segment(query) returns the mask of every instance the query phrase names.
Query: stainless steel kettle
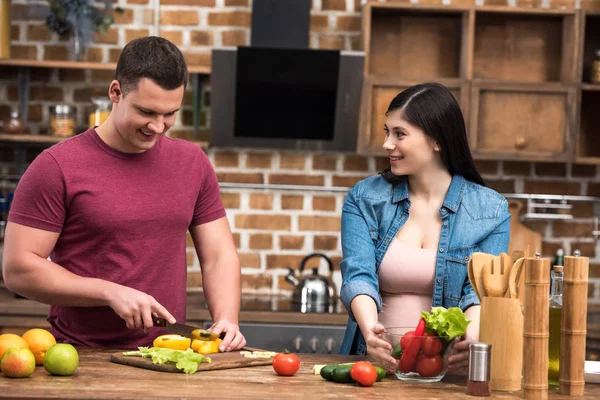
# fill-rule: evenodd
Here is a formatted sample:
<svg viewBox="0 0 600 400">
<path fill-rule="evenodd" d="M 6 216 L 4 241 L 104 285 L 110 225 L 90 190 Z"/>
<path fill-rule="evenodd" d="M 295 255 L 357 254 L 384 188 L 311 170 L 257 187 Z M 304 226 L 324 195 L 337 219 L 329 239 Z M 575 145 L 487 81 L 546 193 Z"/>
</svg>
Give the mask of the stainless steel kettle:
<svg viewBox="0 0 600 400">
<path fill-rule="evenodd" d="M 289 283 L 295 286 L 294 287 L 291 303 L 293 310 L 305 313 L 334 313 L 337 303 L 337 291 L 331 277 L 333 273 L 333 263 L 327 256 L 321 253 L 313 253 L 303 258 L 298 269 L 299 276 L 301 275 L 308 260 L 314 257 L 322 257 L 327 261 L 329 268 L 329 277 L 318 275 L 318 268 L 313 268 L 311 275 L 301 277 L 300 279 L 295 276 L 296 271 L 289 267 L 289 272 L 285 279 Z"/>
</svg>

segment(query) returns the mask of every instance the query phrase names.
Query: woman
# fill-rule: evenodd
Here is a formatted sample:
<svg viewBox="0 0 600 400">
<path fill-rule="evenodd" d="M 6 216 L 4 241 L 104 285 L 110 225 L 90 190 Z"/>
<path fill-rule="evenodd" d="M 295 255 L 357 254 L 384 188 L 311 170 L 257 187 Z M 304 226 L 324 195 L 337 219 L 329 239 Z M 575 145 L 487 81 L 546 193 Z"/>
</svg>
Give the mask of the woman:
<svg viewBox="0 0 600 400">
<path fill-rule="evenodd" d="M 391 345 L 381 338 L 386 326 L 417 326 L 421 311 L 430 311 L 432 306 L 461 307 L 471 321 L 465 336 L 455 343 L 456 354 L 449 358 L 449 372 L 461 373 L 468 364 L 468 344 L 479 339 L 479 301 L 468 280 L 467 262 L 473 252 L 483 252 L 497 255 L 508 250 L 510 216 L 505 198 L 487 187 L 475 167 L 468 145 L 464 120 L 458 104 L 450 92 L 441 84 L 427 83 L 408 88 L 393 99 L 386 113 L 384 150 L 389 154 L 390 167 L 380 174 L 359 182 L 347 195 L 342 212 L 342 247 L 343 251 L 341 299 L 350 316 L 341 350 L 342 354 L 370 354 L 384 367 L 393 370 L 396 362 L 391 356 Z"/>
</svg>

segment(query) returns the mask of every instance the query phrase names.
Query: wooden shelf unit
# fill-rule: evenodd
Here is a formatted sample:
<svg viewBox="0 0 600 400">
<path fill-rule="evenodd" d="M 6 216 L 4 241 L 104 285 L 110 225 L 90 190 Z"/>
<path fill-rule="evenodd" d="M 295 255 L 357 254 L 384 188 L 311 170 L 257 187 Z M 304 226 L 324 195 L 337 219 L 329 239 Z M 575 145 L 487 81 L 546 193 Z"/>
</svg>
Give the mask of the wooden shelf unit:
<svg viewBox="0 0 600 400">
<path fill-rule="evenodd" d="M 390 3 L 367 3 L 363 10 L 363 43 L 366 55 L 365 74 L 358 151 L 365 154 L 383 155 L 383 123 L 390 100 L 402 90 L 413 84 L 429 81 L 437 81 L 447 86 L 455 96 L 463 111 L 473 155 L 478 159 L 512 159 L 546 161 L 572 161 L 576 152 L 578 133 L 578 98 L 581 87 L 579 60 L 579 49 L 584 33 L 581 29 L 583 17 L 581 10 L 537 9 L 485 6 L 418 6 Z M 582 85 L 585 90 L 600 93 L 600 85 Z M 600 12 L 594 14 L 596 24 L 592 30 L 600 32 Z M 426 24 L 427 18 L 437 24 Z"/>
<path fill-rule="evenodd" d="M 600 50 L 600 10 L 594 11 L 582 10 L 581 41 L 579 48 L 580 53 L 579 62 L 579 78 L 581 82 L 579 97 L 576 150 L 576 162 L 584 164 L 600 164 L 600 148 L 597 144 L 600 140 L 600 84 L 590 83 L 591 69 L 596 50 Z"/>
</svg>

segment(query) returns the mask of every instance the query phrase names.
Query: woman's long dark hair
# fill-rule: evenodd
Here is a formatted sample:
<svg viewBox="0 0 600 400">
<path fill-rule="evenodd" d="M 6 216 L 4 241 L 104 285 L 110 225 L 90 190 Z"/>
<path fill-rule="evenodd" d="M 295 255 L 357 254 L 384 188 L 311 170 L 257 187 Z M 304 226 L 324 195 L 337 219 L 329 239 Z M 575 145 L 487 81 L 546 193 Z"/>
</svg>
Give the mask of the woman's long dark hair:
<svg viewBox="0 0 600 400">
<path fill-rule="evenodd" d="M 404 118 L 413 125 L 420 128 L 428 136 L 438 143 L 442 162 L 451 175 L 461 175 L 468 180 L 485 186 L 484 180 L 476 169 L 468 144 L 464 119 L 459 105 L 449 90 L 444 86 L 438 83 L 426 83 L 413 86 L 398 94 L 391 102 L 386 113 L 404 108 Z M 389 183 L 396 184 L 404 180 L 404 176 L 394 175 L 389 167 L 380 173 Z"/>
</svg>

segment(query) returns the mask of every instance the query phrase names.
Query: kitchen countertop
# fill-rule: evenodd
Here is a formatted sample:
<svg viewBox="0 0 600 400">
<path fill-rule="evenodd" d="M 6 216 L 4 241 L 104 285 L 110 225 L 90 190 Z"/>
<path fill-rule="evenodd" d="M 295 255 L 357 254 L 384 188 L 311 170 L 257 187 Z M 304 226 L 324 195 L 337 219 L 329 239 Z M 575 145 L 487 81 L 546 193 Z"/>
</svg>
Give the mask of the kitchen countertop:
<svg viewBox="0 0 600 400">
<path fill-rule="evenodd" d="M 290 298 L 264 295 L 243 295 L 239 319 L 240 323 L 246 322 L 259 323 L 325 325 L 331 325 L 346 326 L 348 316 L 343 306 L 338 302 L 334 313 L 304 313 L 293 311 Z M 49 309 L 49 305 L 26 299 L 17 299 L 5 286 L 0 285 L 0 326 L 21 326 L 25 327 L 50 326 L 45 320 Z M 191 323 L 212 320 L 208 311 L 203 293 L 198 291 L 187 291 L 187 321 Z"/>
<path fill-rule="evenodd" d="M 0 377 L 0 397 L 15 399 L 109 399 L 114 400 L 139 399 L 242 398 L 246 399 L 289 398 L 325 398 L 332 399 L 345 398 L 378 399 L 399 398 L 452 400 L 470 398 L 465 394 L 466 382 L 461 378 L 447 378 L 437 384 L 399 382 L 394 376 L 390 376 L 368 388 L 350 384 L 340 384 L 323 380 L 320 376 L 310 373 L 314 364 L 340 363 L 359 360 L 366 357 L 349 356 L 300 354 L 301 367 L 298 373 L 291 377 L 282 377 L 275 374 L 271 366 L 267 366 L 199 372 L 192 374 L 158 372 L 117 364 L 110 362 L 110 354 L 116 350 L 79 349 L 80 366 L 72 377 L 51 376 L 41 367 L 37 367 L 33 375 L 25 379 L 13 379 Z M 585 396 L 577 398 L 584 400 L 600 398 L 600 384 L 586 384 Z M 493 392 L 492 399 L 520 399 L 521 392 Z M 553 390 L 549 390 L 549 399 L 567 399 Z"/>
</svg>

